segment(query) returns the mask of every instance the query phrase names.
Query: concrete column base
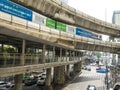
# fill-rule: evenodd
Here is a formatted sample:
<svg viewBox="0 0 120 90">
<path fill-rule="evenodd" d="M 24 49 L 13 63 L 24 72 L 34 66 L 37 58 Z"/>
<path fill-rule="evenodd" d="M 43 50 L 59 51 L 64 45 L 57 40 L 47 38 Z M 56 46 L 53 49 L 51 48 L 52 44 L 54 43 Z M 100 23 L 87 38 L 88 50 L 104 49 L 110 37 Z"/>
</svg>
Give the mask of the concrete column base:
<svg viewBox="0 0 120 90">
<path fill-rule="evenodd" d="M 74 65 L 74 73 L 80 72 L 81 70 L 81 68 L 82 62 L 80 62 L 75 64 Z"/>
<path fill-rule="evenodd" d="M 15 90 L 22 90 L 22 84 L 23 74 L 19 74 L 21 75 L 15 75 Z"/>
<path fill-rule="evenodd" d="M 56 84 L 61 85 L 65 83 L 65 66 L 58 66 L 60 67 L 55 67 L 54 70 L 54 84 Z"/>
<path fill-rule="evenodd" d="M 51 82 L 52 78 L 51 73 L 51 68 L 48 68 L 47 71 L 45 84 L 47 86 L 51 86 Z"/>
<path fill-rule="evenodd" d="M 66 80 L 70 80 L 71 79 L 70 74 L 70 68 L 68 64 L 66 67 Z"/>
<path fill-rule="evenodd" d="M 51 86 L 45 86 L 45 90 L 53 90 L 53 87 Z"/>
</svg>

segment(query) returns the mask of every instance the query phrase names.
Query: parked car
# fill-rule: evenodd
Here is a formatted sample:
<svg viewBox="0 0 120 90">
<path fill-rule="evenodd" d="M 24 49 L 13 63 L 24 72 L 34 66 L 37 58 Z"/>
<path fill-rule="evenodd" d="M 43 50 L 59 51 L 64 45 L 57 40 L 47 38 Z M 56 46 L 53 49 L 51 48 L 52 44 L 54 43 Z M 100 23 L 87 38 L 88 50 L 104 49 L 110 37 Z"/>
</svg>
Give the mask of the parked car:
<svg viewBox="0 0 120 90">
<path fill-rule="evenodd" d="M 83 64 L 82 69 L 87 70 L 87 66 L 89 65 L 84 65 Z"/>
<path fill-rule="evenodd" d="M 0 90 L 10 90 L 14 88 L 15 84 L 10 82 L 7 83 L 3 86 L 0 88 Z"/>
<path fill-rule="evenodd" d="M 24 81 L 25 85 L 29 86 L 30 85 L 36 84 L 37 82 L 37 78 L 29 78 Z"/>
<path fill-rule="evenodd" d="M 96 72 L 103 73 L 109 72 L 109 70 L 107 69 L 98 69 L 100 70 L 96 70 Z"/>
<path fill-rule="evenodd" d="M 5 86 L 6 86 L 7 83 L 4 81 L 0 81 L 0 88 L 1 88 Z"/>
<path fill-rule="evenodd" d="M 119 82 L 115 83 L 115 84 L 112 89 L 111 87 L 110 90 L 120 90 L 120 82 Z"/>
<path fill-rule="evenodd" d="M 86 66 L 87 69 L 85 70 L 91 71 L 91 66 L 89 65 Z"/>
<path fill-rule="evenodd" d="M 88 85 L 87 90 L 96 90 L 96 86 L 94 85 Z"/>
<path fill-rule="evenodd" d="M 40 77 L 46 78 L 46 73 L 42 73 L 42 76 Z"/>
<path fill-rule="evenodd" d="M 45 79 L 46 78 L 43 77 L 39 78 L 37 82 L 37 86 L 44 85 L 45 83 Z"/>
<path fill-rule="evenodd" d="M 100 70 L 101 68 L 102 67 L 97 67 L 96 70 Z"/>
</svg>

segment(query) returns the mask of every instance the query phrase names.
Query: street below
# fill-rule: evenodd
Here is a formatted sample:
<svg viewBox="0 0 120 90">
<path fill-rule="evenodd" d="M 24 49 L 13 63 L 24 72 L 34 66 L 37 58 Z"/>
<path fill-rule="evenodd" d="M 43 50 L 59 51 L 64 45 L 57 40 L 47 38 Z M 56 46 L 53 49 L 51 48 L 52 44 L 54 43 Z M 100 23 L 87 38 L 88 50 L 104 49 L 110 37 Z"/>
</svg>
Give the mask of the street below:
<svg viewBox="0 0 120 90">
<path fill-rule="evenodd" d="M 87 90 L 88 85 L 95 85 L 97 90 L 106 90 L 106 86 L 104 82 L 105 74 L 106 73 L 97 73 L 96 71 L 96 67 L 95 66 L 91 66 L 91 71 L 86 70 L 82 70 L 82 73 L 76 77 L 67 85 L 66 84 L 66 88 L 65 86 L 62 90 Z"/>
</svg>

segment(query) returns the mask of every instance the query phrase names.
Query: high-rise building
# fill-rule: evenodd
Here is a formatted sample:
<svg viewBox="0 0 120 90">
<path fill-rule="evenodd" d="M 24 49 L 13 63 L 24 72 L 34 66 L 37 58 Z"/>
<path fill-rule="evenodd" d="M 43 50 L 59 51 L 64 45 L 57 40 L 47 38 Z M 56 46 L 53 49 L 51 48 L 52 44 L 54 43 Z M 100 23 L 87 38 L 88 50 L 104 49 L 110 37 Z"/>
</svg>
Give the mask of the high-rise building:
<svg viewBox="0 0 120 90">
<path fill-rule="evenodd" d="M 112 23 L 118 25 L 120 25 L 120 10 L 117 10 L 113 12 Z M 113 57 L 112 63 L 113 65 L 120 64 L 120 56 L 115 54 L 114 53 L 112 57 Z M 112 37 L 113 38 L 112 41 L 116 42 L 120 42 L 120 38 Z"/>
<path fill-rule="evenodd" d="M 65 3 L 68 3 L 68 0 L 59 0 Z"/>
<path fill-rule="evenodd" d="M 113 12 L 112 23 L 118 25 L 120 25 L 120 10 L 117 10 Z"/>
</svg>

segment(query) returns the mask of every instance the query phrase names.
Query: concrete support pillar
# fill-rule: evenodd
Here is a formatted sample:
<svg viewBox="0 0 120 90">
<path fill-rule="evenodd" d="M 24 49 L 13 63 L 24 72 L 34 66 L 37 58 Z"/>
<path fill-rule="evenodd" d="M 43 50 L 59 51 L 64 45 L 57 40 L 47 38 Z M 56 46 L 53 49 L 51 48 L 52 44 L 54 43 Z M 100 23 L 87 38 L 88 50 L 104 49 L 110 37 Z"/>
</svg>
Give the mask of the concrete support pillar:
<svg viewBox="0 0 120 90">
<path fill-rule="evenodd" d="M 24 65 L 25 63 L 25 48 L 26 42 L 27 41 L 23 40 L 22 47 L 22 52 L 21 61 L 21 65 Z"/>
<path fill-rule="evenodd" d="M 51 68 L 48 68 L 47 71 L 45 84 L 46 86 L 46 90 L 53 90 L 51 83 L 52 78 L 51 73 Z"/>
<path fill-rule="evenodd" d="M 35 64 L 39 64 L 39 59 L 38 55 L 36 55 L 35 62 Z"/>
<path fill-rule="evenodd" d="M 21 75 L 15 75 L 15 90 L 22 90 L 22 84 L 23 74 L 19 74 Z M 25 53 L 25 48 L 26 42 L 27 41 L 23 40 L 22 45 L 22 50 L 21 48 L 22 53 L 20 63 L 22 65 L 26 64 L 25 63 L 25 57 L 24 59 Z"/>
<path fill-rule="evenodd" d="M 62 48 L 60 48 L 60 61 L 63 61 L 62 54 Z"/>
<path fill-rule="evenodd" d="M 46 47 L 45 43 L 43 46 L 42 55 L 42 63 L 45 63 L 46 62 L 45 57 Z"/>
<path fill-rule="evenodd" d="M 53 47 L 53 55 L 52 62 L 55 62 L 55 47 Z"/>
<path fill-rule="evenodd" d="M 78 59 L 80 62 L 81 58 L 81 53 L 79 51 L 78 55 Z"/>
<path fill-rule="evenodd" d="M 51 52 L 52 51 L 48 50 L 48 59 L 50 64 L 52 61 L 50 54 Z"/>
<path fill-rule="evenodd" d="M 79 63 L 75 63 L 74 66 L 74 73 L 82 71 L 81 70 L 81 68 L 82 62 L 77 62 Z"/>
<path fill-rule="evenodd" d="M 8 66 L 7 65 L 7 59 L 5 57 L 3 60 L 3 63 L 0 65 L 4 64 L 4 67 Z M 4 44 L 2 44 L 1 49 L 2 53 L 4 50 Z M 3 52 L 3 54 L 4 54 L 4 53 Z"/>
<path fill-rule="evenodd" d="M 6 65 L 6 59 L 4 58 L 2 59 L 1 60 L 0 67 L 3 66 L 5 67 Z M 0 50 L 1 48 L 0 52 L 4 54 L 4 44 L 1 44 L 1 47 Z"/>
<path fill-rule="evenodd" d="M 80 61 L 80 56 L 78 52 L 77 53 L 77 61 Z"/>
<path fill-rule="evenodd" d="M 68 64 L 66 67 L 66 79 L 70 79 L 70 68 Z"/>
<path fill-rule="evenodd" d="M 75 73 L 77 72 L 77 68 L 78 64 L 76 62 L 73 67 L 74 74 Z"/>
<path fill-rule="evenodd" d="M 37 52 L 35 60 L 35 64 L 38 64 L 39 62 L 39 56 Z M 37 51 L 38 53 L 39 49 L 35 49 L 35 53 Z"/>
<path fill-rule="evenodd" d="M 73 54 L 73 58 L 74 56 L 73 61 L 77 60 L 76 59 L 76 54 L 74 50 Z"/>
<path fill-rule="evenodd" d="M 64 84 L 65 82 L 65 66 L 58 66 L 60 67 L 55 67 L 54 70 L 54 83 L 60 85 Z"/>
<path fill-rule="evenodd" d="M 19 74 L 21 75 L 16 75 L 15 78 L 15 90 L 22 90 L 22 82 L 23 74 Z"/>
<path fill-rule="evenodd" d="M 1 44 L 1 51 L 3 54 L 4 48 L 4 44 Z"/>
<path fill-rule="evenodd" d="M 69 53 L 69 61 L 71 61 L 71 56 L 72 58 L 71 52 L 70 50 Z"/>
<path fill-rule="evenodd" d="M 65 56 L 67 62 L 67 50 L 65 50 Z"/>
</svg>

